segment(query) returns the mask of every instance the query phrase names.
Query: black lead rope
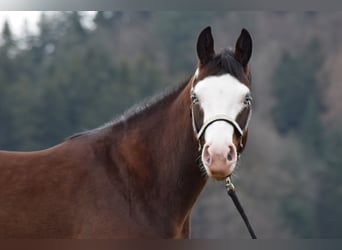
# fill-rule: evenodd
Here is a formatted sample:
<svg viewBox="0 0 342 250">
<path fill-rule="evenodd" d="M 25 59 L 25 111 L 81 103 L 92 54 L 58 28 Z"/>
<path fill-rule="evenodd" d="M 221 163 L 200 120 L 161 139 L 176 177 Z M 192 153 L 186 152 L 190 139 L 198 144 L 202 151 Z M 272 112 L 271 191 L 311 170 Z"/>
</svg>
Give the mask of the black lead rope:
<svg viewBox="0 0 342 250">
<path fill-rule="evenodd" d="M 228 194 L 231 198 L 233 200 L 234 204 L 241 216 L 245 224 L 246 225 L 252 239 L 257 239 L 252 227 L 250 224 L 248 219 L 240 203 L 235 191 L 235 188 L 229 176 L 226 180 L 226 189 Z"/>
</svg>

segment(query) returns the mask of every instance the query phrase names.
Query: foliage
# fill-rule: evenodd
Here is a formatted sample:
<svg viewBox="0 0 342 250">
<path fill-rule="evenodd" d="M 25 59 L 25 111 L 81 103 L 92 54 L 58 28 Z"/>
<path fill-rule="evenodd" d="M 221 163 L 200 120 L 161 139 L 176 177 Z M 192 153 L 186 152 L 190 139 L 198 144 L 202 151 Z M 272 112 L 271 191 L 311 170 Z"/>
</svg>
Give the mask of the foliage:
<svg viewBox="0 0 342 250">
<path fill-rule="evenodd" d="M 274 71 L 272 80 L 273 94 L 277 101 L 273 109 L 273 116 L 274 122 L 278 130 L 281 134 L 285 134 L 291 131 L 300 131 L 299 135 L 303 135 L 309 146 L 311 143 L 309 138 L 314 137 L 320 139 L 319 113 L 321 105 L 320 101 L 321 99 L 318 92 L 318 82 L 316 78 L 318 72 L 321 67 L 323 60 L 319 42 L 313 39 L 305 48 L 301 54 L 295 57 L 291 56 L 288 52 L 284 52 L 279 64 Z"/>
<path fill-rule="evenodd" d="M 314 213 L 314 207 L 309 204 L 302 201 L 296 198 L 294 194 L 282 198 L 281 203 L 282 210 L 287 224 L 291 225 L 292 230 L 293 230 L 297 237 L 304 238 L 313 238 L 316 233 L 316 223 L 314 219 L 315 214 Z"/>
<path fill-rule="evenodd" d="M 327 169 L 321 173 L 321 183 L 317 208 L 316 217 L 318 224 L 319 231 L 318 235 L 323 238 L 341 238 L 342 236 L 342 215 L 341 213 L 342 209 L 342 181 L 341 183 L 342 173 L 341 169 L 342 163 L 342 158 L 341 154 L 342 146 L 342 130 L 336 130 L 329 133 L 325 141 L 324 154 L 324 158 L 326 162 Z"/>
<path fill-rule="evenodd" d="M 317 75 L 322 66 L 323 59 L 319 41 L 315 39 L 310 41 L 302 52 L 298 56 L 293 56 L 285 51 L 273 74 L 273 94 L 276 100 L 273 110 L 273 117 L 274 123 L 280 134 L 285 135 L 290 132 L 298 137 L 306 150 L 307 157 L 326 161 L 322 153 L 325 146 L 323 142 L 323 125 L 321 121 L 322 107 L 318 84 Z M 293 231 L 301 237 L 312 237 L 317 234 L 318 222 L 315 213 L 315 206 L 307 204 L 306 199 L 293 199 L 285 196 L 283 204 L 281 206 L 284 218 L 291 227 Z"/>
<path fill-rule="evenodd" d="M 196 39 L 199 31 L 209 24 L 214 17 L 214 13 L 208 12 L 187 12 L 186 14 L 177 12 L 167 12 L 157 15 L 156 29 L 158 33 L 158 37 L 162 38 L 162 44 L 164 45 L 170 59 L 169 63 L 170 73 L 173 74 L 177 73 L 180 74 L 184 74 L 193 71 L 197 61 L 196 56 L 196 49 L 194 46 L 194 42 Z"/>
<path fill-rule="evenodd" d="M 133 63 L 114 63 L 104 48 L 100 46 L 95 36 L 95 31 L 91 32 L 82 26 L 81 17 L 76 11 L 53 16 L 42 15 L 39 25 L 40 31 L 36 37 L 31 38 L 27 49 L 20 50 L 11 36 L 11 31 L 9 25 L 5 24 L 3 34 L 4 43 L 0 49 L 0 116 L 2 123 L 0 130 L 0 147 L 9 150 L 34 150 L 54 145 L 73 133 L 98 126 L 112 118 L 116 114 L 122 112 L 135 102 L 160 89 L 163 85 L 163 78 L 158 65 L 141 58 Z M 13 56 L 9 55 L 10 49 L 18 52 Z"/>
</svg>

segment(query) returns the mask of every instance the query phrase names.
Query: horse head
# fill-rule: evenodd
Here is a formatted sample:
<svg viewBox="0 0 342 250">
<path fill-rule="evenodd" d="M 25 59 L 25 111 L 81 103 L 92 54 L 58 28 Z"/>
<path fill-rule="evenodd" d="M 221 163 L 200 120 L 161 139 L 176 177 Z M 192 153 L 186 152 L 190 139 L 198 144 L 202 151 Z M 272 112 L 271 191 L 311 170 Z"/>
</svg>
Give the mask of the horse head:
<svg viewBox="0 0 342 250">
<path fill-rule="evenodd" d="M 223 179 L 231 175 L 236 165 L 238 159 L 245 147 L 247 141 L 248 125 L 252 109 L 251 84 L 251 73 L 248 65 L 252 52 L 252 40 L 248 31 L 243 29 L 236 42 L 234 49 L 228 49 L 216 54 L 214 48 L 214 42 L 210 27 L 206 27 L 200 34 L 198 38 L 197 45 L 198 66 L 195 74 L 192 79 L 191 96 L 191 100 L 192 120 L 195 136 L 198 141 L 201 152 L 201 160 L 208 176 L 218 180 Z"/>
</svg>

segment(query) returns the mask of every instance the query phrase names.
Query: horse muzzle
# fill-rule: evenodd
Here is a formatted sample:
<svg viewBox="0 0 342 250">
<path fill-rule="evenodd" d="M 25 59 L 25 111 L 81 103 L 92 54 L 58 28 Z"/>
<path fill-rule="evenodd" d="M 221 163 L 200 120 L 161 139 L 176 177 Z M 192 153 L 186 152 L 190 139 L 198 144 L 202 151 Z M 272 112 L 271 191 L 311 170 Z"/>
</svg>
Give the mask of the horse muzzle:
<svg viewBox="0 0 342 250">
<path fill-rule="evenodd" d="M 205 144 L 203 148 L 202 155 L 202 161 L 204 165 L 207 172 L 208 176 L 219 180 L 224 179 L 228 176 L 231 175 L 235 167 L 237 160 L 237 152 L 236 148 L 234 144 L 230 144 L 222 146 L 218 146 L 214 144 Z"/>
</svg>

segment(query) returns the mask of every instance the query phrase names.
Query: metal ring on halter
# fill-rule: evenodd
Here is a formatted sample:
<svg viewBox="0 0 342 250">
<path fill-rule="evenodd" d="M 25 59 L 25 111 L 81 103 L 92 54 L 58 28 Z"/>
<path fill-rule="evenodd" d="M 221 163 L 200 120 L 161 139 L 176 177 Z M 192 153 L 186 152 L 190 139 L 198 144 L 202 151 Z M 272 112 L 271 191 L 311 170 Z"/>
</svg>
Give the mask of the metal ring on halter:
<svg viewBox="0 0 342 250">
<path fill-rule="evenodd" d="M 235 189 L 235 187 L 232 182 L 230 177 L 229 175 L 226 179 L 226 187 L 227 191 L 232 190 L 234 191 Z"/>
</svg>

